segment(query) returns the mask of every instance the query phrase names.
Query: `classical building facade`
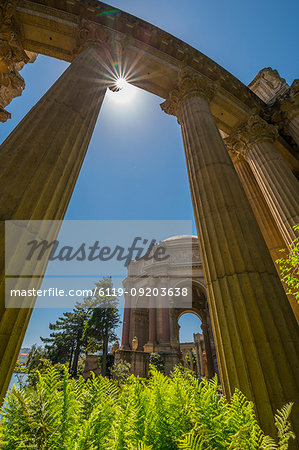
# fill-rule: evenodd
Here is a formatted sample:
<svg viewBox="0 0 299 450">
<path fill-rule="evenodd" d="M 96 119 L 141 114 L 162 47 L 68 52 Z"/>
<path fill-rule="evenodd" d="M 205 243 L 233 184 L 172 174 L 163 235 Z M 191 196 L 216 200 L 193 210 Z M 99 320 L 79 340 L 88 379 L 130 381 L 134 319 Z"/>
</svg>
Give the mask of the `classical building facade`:
<svg viewBox="0 0 299 450">
<path fill-rule="evenodd" d="M 146 261 L 141 260 L 130 262 L 128 269 L 128 276 L 124 282 L 124 288 L 127 293 L 123 323 L 122 341 L 120 349 L 115 354 L 116 361 L 123 359 L 131 364 L 132 373 L 139 376 L 144 377 L 148 375 L 149 359 L 150 352 L 158 352 L 164 360 L 165 372 L 169 373 L 178 362 L 196 371 L 198 375 L 212 377 L 218 372 L 217 358 L 204 280 L 203 270 L 197 236 L 175 236 L 162 241 L 169 257 L 166 261 L 160 262 L 153 259 Z M 189 312 L 196 314 L 201 320 L 202 335 L 197 329 L 192 343 L 180 342 L 178 319 L 184 314 Z M 132 297 L 131 293 L 139 292 L 140 288 L 145 289 L 149 288 L 148 296 L 142 296 Z M 183 299 L 181 295 L 184 287 L 187 294 Z M 176 298 L 176 287 L 179 291 Z M 193 356 L 195 361 L 193 366 Z"/>
<path fill-rule="evenodd" d="M 295 301 L 286 295 L 273 261 L 279 248 L 286 248 L 296 236 L 293 226 L 299 222 L 298 167 L 298 79 L 289 87 L 275 71 L 265 68 L 248 87 L 204 54 L 158 28 L 122 11 L 114 15 L 104 14 L 112 7 L 96 0 L 3 0 L 0 6 L 0 101 L 2 122 L 8 119 L 8 102 L 25 87 L 17 72 L 35 53 L 40 53 L 70 62 L 69 67 L 19 124 L 2 144 L 0 153 L 1 231 L 1 255 L 4 256 L 4 220 L 59 220 L 63 218 L 84 159 L 107 87 L 114 89 L 119 74 L 117 67 L 134 67 L 137 77 L 126 80 L 166 100 L 161 105 L 164 112 L 175 116 L 181 126 L 192 199 L 205 276 L 207 295 L 221 379 L 225 393 L 229 398 L 236 387 L 255 403 L 260 422 L 266 433 L 274 434 L 273 412 L 289 401 L 295 402 L 293 417 L 299 416 L 298 366 L 299 362 L 298 308 Z M 32 309 L 5 308 L 5 269 L 3 256 L 1 260 L 0 349 L 0 398 L 4 398 Z M 294 430 L 299 437 L 299 422 L 293 422 Z"/>
</svg>

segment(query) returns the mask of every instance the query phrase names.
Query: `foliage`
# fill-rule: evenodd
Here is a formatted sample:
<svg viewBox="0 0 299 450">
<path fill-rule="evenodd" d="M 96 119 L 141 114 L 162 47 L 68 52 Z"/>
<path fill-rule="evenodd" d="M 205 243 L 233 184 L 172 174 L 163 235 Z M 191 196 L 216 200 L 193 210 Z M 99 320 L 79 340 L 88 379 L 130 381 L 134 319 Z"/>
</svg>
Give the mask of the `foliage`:
<svg viewBox="0 0 299 450">
<path fill-rule="evenodd" d="M 131 364 L 125 361 L 121 360 L 119 362 L 115 364 L 111 367 L 110 372 L 113 378 L 118 380 L 123 381 L 127 380 L 130 377 L 131 373 Z"/>
<path fill-rule="evenodd" d="M 59 363 L 53 365 L 53 364 L 50 360 L 45 358 L 41 358 L 38 362 L 38 365 L 34 368 L 29 371 L 27 379 L 24 385 L 26 388 L 26 386 L 31 387 L 35 387 L 39 381 L 39 377 L 45 373 L 47 373 L 48 369 L 53 367 L 58 373 L 61 380 L 64 376 L 65 369 L 66 370 L 68 370 L 68 365 L 67 363 L 63 364 Z M 21 386 L 20 382 L 18 386 Z"/>
<path fill-rule="evenodd" d="M 108 347 L 109 343 L 116 339 L 115 330 L 119 323 L 120 319 L 117 308 L 118 300 L 115 296 L 106 296 L 106 289 L 112 291 L 113 285 L 110 278 L 105 278 L 96 284 L 94 291 L 95 295 L 83 299 L 83 302 L 77 302 L 74 309 L 70 312 L 64 312 L 55 323 L 51 323 L 49 327 L 52 332 L 49 337 L 40 339 L 45 343 L 45 348 L 34 346 L 29 359 L 29 372 L 37 367 L 40 359 L 45 358 L 51 360 L 53 364 L 62 363 L 60 364 L 68 363 L 69 367 L 69 372 L 75 377 L 83 371 L 82 362 L 82 357 L 85 352 L 102 350 L 102 374 L 105 375 L 107 365 L 109 365 L 109 361 L 107 361 Z"/>
<path fill-rule="evenodd" d="M 150 380 L 145 384 L 132 375 L 122 384 L 105 378 L 92 376 L 86 383 L 82 378 L 70 379 L 66 368 L 62 378 L 56 368 L 50 367 L 43 373 L 38 375 L 39 380 L 36 386 L 22 390 L 14 388 L 8 395 L 2 411 L 2 445 L 4 450 L 34 449 L 61 450 L 106 449 L 114 450 L 231 449 L 287 449 L 288 439 L 292 436 L 288 419 L 291 409 L 291 404 L 286 405 L 275 417 L 279 440 L 278 444 L 264 435 L 257 423 L 252 403 L 247 401 L 240 391 L 236 391 L 229 403 L 218 393 L 217 378 L 200 382 L 188 372 L 176 369 L 171 377 L 167 377 L 152 366 Z"/>
<path fill-rule="evenodd" d="M 279 266 L 280 271 L 282 280 L 288 287 L 287 294 L 292 294 L 296 299 L 299 305 L 299 236 L 290 244 L 290 252 L 285 256 L 275 261 Z M 299 230 L 299 224 L 298 224 L 292 228 L 295 230 Z M 286 252 L 283 248 L 280 252 Z"/>
<path fill-rule="evenodd" d="M 88 340 L 87 350 L 93 350 L 102 349 L 101 368 L 101 374 L 105 377 L 107 369 L 107 363 L 108 345 L 117 339 L 115 331 L 120 322 L 120 318 L 117 307 L 118 305 L 118 300 L 116 296 L 106 295 L 113 290 L 112 278 L 105 278 L 96 284 L 93 296 L 87 299 L 92 306 L 89 310 L 89 317 L 85 324 L 83 338 Z"/>
<path fill-rule="evenodd" d="M 164 373 L 165 368 L 164 361 L 162 357 L 159 353 L 153 352 L 150 355 L 150 364 L 156 368 L 159 371 L 163 373 Z"/>
<path fill-rule="evenodd" d="M 48 354 L 47 350 L 43 347 L 42 346 L 38 346 L 35 344 L 30 348 L 28 358 L 26 364 L 26 368 L 28 373 L 38 368 L 40 365 L 41 360 L 49 359 L 48 358 Z"/>
<path fill-rule="evenodd" d="M 53 330 L 49 338 L 40 338 L 46 344 L 45 347 L 49 359 L 54 363 L 69 363 L 69 369 L 73 376 L 77 376 L 78 363 L 79 357 L 86 344 L 86 339 L 84 342 L 83 335 L 85 323 L 88 319 L 88 314 L 89 302 L 84 299 L 84 303 L 76 303 L 76 307 L 70 312 L 66 312 L 54 323 L 49 325 L 50 330 Z"/>
</svg>

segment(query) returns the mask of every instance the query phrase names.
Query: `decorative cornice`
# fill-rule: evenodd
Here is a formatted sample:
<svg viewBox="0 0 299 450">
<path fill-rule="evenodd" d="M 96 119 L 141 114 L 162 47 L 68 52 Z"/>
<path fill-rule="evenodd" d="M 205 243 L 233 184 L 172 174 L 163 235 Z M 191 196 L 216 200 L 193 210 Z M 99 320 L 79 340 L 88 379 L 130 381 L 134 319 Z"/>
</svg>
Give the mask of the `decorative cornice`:
<svg viewBox="0 0 299 450">
<path fill-rule="evenodd" d="M 218 82 L 213 82 L 205 78 L 198 76 L 195 71 L 187 67 L 188 68 L 182 68 L 179 73 L 177 82 L 177 86 L 174 90 L 170 92 L 168 99 L 161 104 L 161 108 L 166 114 L 173 115 L 177 117 L 179 122 L 179 114 L 182 104 L 188 99 L 197 96 L 203 97 L 210 101 L 214 96 L 219 86 Z"/>
<path fill-rule="evenodd" d="M 34 53 L 25 52 L 20 37 L 20 32 L 15 21 L 16 5 L 16 1 L 12 1 L 4 0 L 0 7 L 0 121 L 4 122 L 12 116 L 3 108 L 8 105 L 14 97 L 21 95 L 25 85 L 25 83 L 19 72 L 26 63 L 35 61 L 37 55 Z"/>
<path fill-rule="evenodd" d="M 248 121 L 243 124 L 232 132 L 224 141 L 229 151 L 233 153 L 241 153 L 246 157 L 248 151 L 255 145 L 261 142 L 273 142 L 278 136 L 277 126 L 271 125 L 264 120 L 257 114 L 254 114 L 249 117 Z"/>
</svg>

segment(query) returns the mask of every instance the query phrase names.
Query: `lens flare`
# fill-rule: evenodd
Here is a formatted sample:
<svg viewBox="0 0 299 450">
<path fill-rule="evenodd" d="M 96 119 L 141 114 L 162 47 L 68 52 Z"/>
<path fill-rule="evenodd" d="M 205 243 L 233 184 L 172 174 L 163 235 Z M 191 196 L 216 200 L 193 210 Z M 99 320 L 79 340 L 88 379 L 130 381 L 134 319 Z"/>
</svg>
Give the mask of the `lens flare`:
<svg viewBox="0 0 299 450">
<path fill-rule="evenodd" d="M 123 78 L 121 77 L 117 79 L 116 84 L 117 88 L 120 90 L 125 88 L 128 84 L 126 80 Z"/>
<path fill-rule="evenodd" d="M 97 17 L 108 15 L 113 15 L 121 13 L 121 11 L 119 10 L 109 10 L 96 14 Z"/>
<path fill-rule="evenodd" d="M 125 78 L 120 77 L 115 81 L 115 85 L 117 89 L 110 89 L 107 91 L 107 95 L 112 102 L 118 105 L 124 105 L 129 103 L 133 101 L 135 97 L 138 89 L 131 84 L 127 82 Z"/>
</svg>

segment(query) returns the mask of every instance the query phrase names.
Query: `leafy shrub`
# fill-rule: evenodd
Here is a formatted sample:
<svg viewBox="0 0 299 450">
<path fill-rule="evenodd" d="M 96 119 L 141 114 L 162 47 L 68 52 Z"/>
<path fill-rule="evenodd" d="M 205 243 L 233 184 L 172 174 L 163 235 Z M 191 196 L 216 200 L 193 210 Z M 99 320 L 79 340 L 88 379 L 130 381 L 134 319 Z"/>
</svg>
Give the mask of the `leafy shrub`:
<svg viewBox="0 0 299 450">
<path fill-rule="evenodd" d="M 113 378 L 121 381 L 125 381 L 126 379 L 130 377 L 131 371 L 131 364 L 125 361 L 121 360 L 119 362 L 115 364 L 110 368 L 110 372 Z"/>
<path fill-rule="evenodd" d="M 164 361 L 162 357 L 159 353 L 153 352 L 150 355 L 150 364 L 156 368 L 159 371 L 163 373 L 165 368 Z"/>
<path fill-rule="evenodd" d="M 287 287 L 286 293 L 294 296 L 299 304 L 299 237 L 298 237 L 289 245 L 290 249 L 289 254 L 283 249 L 280 250 L 280 252 L 284 253 L 284 256 L 276 261 L 279 266 L 282 281 L 284 282 Z M 299 223 L 292 228 L 296 231 L 299 231 Z"/>
<path fill-rule="evenodd" d="M 219 393 L 217 379 L 199 381 L 190 373 L 176 368 L 171 377 L 167 377 L 152 367 L 150 379 L 145 383 L 132 375 L 121 384 L 112 380 L 93 376 L 85 383 L 82 377 L 76 380 L 70 379 L 66 368 L 62 379 L 58 368 L 50 367 L 38 375 L 38 383 L 23 390 L 19 390 L 14 387 L 8 394 L 2 412 L 2 423 L 0 440 L 3 450 L 35 449 L 42 450 L 89 450 L 106 449 L 115 450 L 238 449 L 286 449 L 292 434 L 288 420 L 292 405 L 288 404 L 275 416 L 279 440 L 278 447 L 272 439 L 264 435 L 257 422 L 252 404 L 237 389 L 229 403 Z"/>
</svg>

